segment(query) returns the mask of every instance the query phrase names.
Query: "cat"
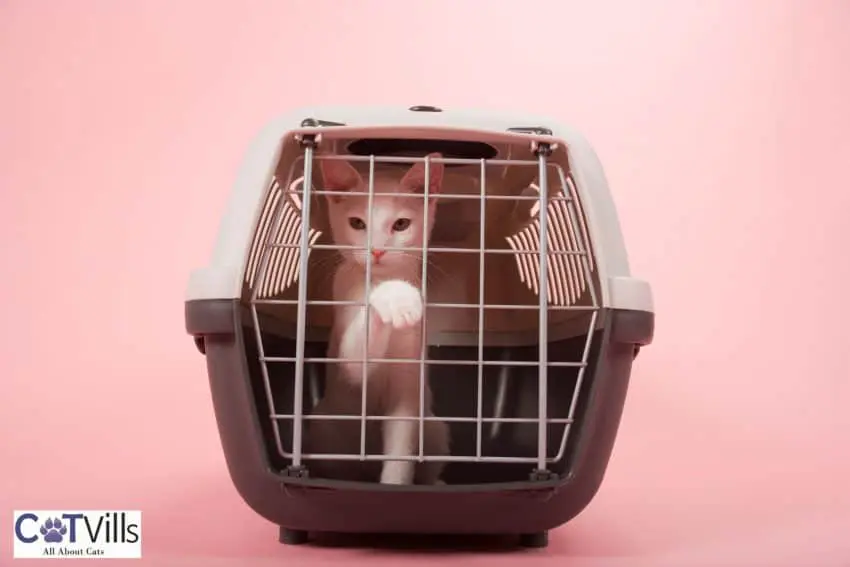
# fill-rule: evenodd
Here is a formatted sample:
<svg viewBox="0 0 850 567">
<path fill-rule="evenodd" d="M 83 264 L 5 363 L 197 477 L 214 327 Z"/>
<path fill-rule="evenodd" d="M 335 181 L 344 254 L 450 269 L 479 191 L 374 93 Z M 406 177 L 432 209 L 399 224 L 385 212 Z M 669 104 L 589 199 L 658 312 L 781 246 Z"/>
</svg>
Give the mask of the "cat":
<svg viewBox="0 0 850 567">
<path fill-rule="evenodd" d="M 423 193 L 425 185 L 425 163 L 417 162 L 400 178 L 376 164 L 371 220 L 368 211 L 369 196 L 326 195 L 331 240 L 336 244 L 364 247 L 360 250 L 340 250 L 341 261 L 333 275 L 332 288 L 333 300 L 368 302 L 370 315 L 362 305 L 335 305 L 327 357 L 353 360 L 349 362 L 332 362 L 327 365 L 324 394 L 311 413 L 329 415 L 361 415 L 364 348 L 368 323 L 369 359 L 394 358 L 421 359 L 424 306 L 420 286 L 422 274 L 422 253 L 418 251 L 393 251 L 384 247 L 422 248 L 423 239 L 430 239 L 436 212 L 436 199 L 430 198 L 426 215 L 424 198 L 398 197 L 400 193 Z M 366 414 L 418 418 L 420 414 L 420 365 L 416 363 L 370 363 L 368 368 Z M 320 477 L 346 480 L 378 481 L 384 485 L 440 484 L 444 463 L 433 461 L 343 461 L 317 460 L 309 466 Z M 388 456 L 417 456 L 419 451 L 419 420 L 366 421 L 366 453 Z M 361 421 L 318 420 L 307 421 L 305 443 L 313 453 L 360 454 Z M 368 183 L 347 160 L 320 160 L 324 190 L 368 192 Z M 424 421 L 423 455 L 449 455 L 449 432 L 447 424 L 441 421 Z M 429 195 L 439 194 L 442 185 L 444 164 L 430 163 Z M 432 395 L 425 377 L 424 416 L 432 416 Z M 366 262 L 371 262 L 371 292 L 365 297 Z M 371 235 L 372 250 L 366 251 L 367 234 Z M 442 154 L 432 153 L 429 157 L 440 158 Z"/>
</svg>

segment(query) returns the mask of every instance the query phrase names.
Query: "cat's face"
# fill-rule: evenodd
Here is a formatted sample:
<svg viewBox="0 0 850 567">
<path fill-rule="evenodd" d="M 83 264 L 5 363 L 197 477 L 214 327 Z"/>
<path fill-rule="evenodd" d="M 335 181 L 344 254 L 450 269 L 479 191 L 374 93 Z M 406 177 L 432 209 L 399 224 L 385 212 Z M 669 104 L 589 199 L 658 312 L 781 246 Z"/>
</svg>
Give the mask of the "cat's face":
<svg viewBox="0 0 850 567">
<path fill-rule="evenodd" d="M 369 196 L 326 195 L 327 199 L 332 240 L 337 244 L 365 248 L 361 250 L 339 250 L 345 259 L 352 260 L 365 267 L 367 262 L 371 262 L 372 272 L 377 275 L 405 270 L 421 265 L 423 242 L 429 238 L 433 226 L 436 203 L 434 199 L 429 199 L 427 215 L 425 210 L 424 189 L 425 164 L 417 162 L 399 179 L 376 173 L 372 201 L 371 220 L 368 208 Z M 341 160 L 320 160 L 325 191 L 368 191 L 368 184 L 349 162 Z M 431 163 L 430 172 L 429 195 L 440 192 L 444 165 Z M 417 248 L 409 251 L 387 249 L 393 247 Z M 431 154 L 431 158 L 439 158 L 441 154 Z M 418 195 L 409 198 L 401 195 Z M 371 250 L 364 250 L 371 243 Z"/>
</svg>

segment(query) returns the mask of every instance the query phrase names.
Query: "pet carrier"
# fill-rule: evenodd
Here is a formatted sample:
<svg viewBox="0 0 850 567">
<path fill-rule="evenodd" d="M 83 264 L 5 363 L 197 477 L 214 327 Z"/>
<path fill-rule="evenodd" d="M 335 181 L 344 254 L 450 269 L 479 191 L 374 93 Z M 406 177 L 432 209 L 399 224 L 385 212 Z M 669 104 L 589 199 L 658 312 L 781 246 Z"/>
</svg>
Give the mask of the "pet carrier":
<svg viewBox="0 0 850 567">
<path fill-rule="evenodd" d="M 186 328 L 205 357 L 220 439 L 231 479 L 248 506 L 278 527 L 281 543 L 303 543 L 311 532 L 512 534 L 527 546 L 545 546 L 549 531 L 571 520 L 589 504 L 601 484 L 617 434 L 634 356 L 653 339 L 654 317 L 650 285 L 631 276 L 617 215 L 600 163 L 588 143 L 574 131 L 540 119 L 415 106 L 410 108 L 319 107 L 300 110 L 271 123 L 251 146 L 225 210 L 210 264 L 191 274 L 185 306 Z M 328 189 L 322 178 L 321 160 L 343 160 L 359 173 L 373 195 L 376 172 L 400 176 L 415 164 L 424 164 L 426 181 L 442 163 L 441 188 L 421 200 L 436 211 L 432 232 L 414 257 L 421 261 L 422 355 L 416 362 L 422 410 L 427 382 L 433 414 L 418 416 L 419 448 L 401 460 L 443 464 L 441 483 L 382 484 L 374 473 L 387 457 L 366 440 L 368 427 L 378 427 L 387 416 L 368 414 L 365 400 L 358 411 L 323 417 L 334 437 L 357 439 L 348 453 L 311 451 L 311 427 L 323 418 L 315 409 L 322 399 L 332 358 L 327 351 L 333 319 L 332 274 L 341 261 L 329 229 Z M 448 425 L 449 450 L 431 455 L 423 438 L 431 421 Z M 356 469 L 361 476 L 330 473 Z"/>
</svg>

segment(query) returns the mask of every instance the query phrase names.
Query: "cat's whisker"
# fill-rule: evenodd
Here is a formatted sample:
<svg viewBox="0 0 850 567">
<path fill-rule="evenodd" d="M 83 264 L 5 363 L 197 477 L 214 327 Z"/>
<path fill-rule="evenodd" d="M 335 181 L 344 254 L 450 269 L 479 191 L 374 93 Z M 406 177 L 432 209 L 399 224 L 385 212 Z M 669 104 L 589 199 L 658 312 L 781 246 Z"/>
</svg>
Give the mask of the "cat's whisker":
<svg viewBox="0 0 850 567">
<path fill-rule="evenodd" d="M 434 283 L 433 278 L 440 276 L 449 276 L 449 272 L 434 260 L 429 258 L 426 262 L 427 268 L 427 280 L 428 284 Z M 401 254 L 407 257 L 414 258 L 421 264 L 421 255 L 417 255 L 406 251 L 402 251 Z M 421 275 L 417 270 L 416 284 L 421 285 L 422 281 Z"/>
<path fill-rule="evenodd" d="M 326 255 L 311 261 L 309 268 L 311 272 L 316 270 L 318 268 L 335 268 L 342 263 L 343 259 L 339 253 L 333 253 L 335 254 Z M 328 272 L 332 272 L 332 270 L 322 270 L 324 276 L 328 276 Z"/>
<path fill-rule="evenodd" d="M 331 255 L 327 255 L 311 261 L 310 266 L 310 270 L 315 270 L 318 268 L 336 267 L 336 265 L 341 258 L 339 254 L 333 254 Z"/>
<path fill-rule="evenodd" d="M 439 275 L 445 276 L 449 276 L 449 272 L 444 268 L 430 259 L 427 264 L 428 268 L 429 284 L 430 282 L 430 277 L 434 276 L 434 272 L 439 272 Z"/>
<path fill-rule="evenodd" d="M 346 261 L 339 251 L 333 251 L 333 253 L 321 257 L 317 260 L 312 261 L 309 267 L 308 277 L 315 277 L 314 274 L 319 275 L 320 279 L 318 280 L 319 286 L 326 284 L 333 276 L 337 268 Z"/>
</svg>

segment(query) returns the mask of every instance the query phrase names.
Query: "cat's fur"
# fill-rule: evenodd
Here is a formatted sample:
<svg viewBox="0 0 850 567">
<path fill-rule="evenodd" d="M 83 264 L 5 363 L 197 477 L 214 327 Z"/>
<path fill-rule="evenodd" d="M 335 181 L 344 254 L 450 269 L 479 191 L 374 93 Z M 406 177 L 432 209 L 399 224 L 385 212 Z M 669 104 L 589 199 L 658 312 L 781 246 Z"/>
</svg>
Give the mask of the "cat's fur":
<svg viewBox="0 0 850 567">
<path fill-rule="evenodd" d="M 376 166 L 370 225 L 367 196 L 328 195 L 326 200 L 332 241 L 341 245 L 367 246 L 367 232 L 371 232 L 373 254 L 365 250 L 340 250 L 342 260 L 335 273 L 332 287 L 334 300 L 367 301 L 370 306 L 369 358 L 421 359 L 423 303 L 421 292 L 422 252 L 383 250 L 383 246 L 422 248 L 423 237 L 430 238 L 436 211 L 436 200 L 430 198 L 426 217 L 424 198 L 398 197 L 398 193 L 423 193 L 425 181 L 425 164 L 420 162 L 410 167 L 401 178 Z M 353 359 L 359 361 L 327 364 L 324 394 L 312 414 L 360 415 L 367 316 L 366 308 L 359 306 L 336 306 L 327 357 Z M 419 417 L 420 365 L 415 363 L 370 363 L 367 376 L 367 415 Z M 318 477 L 379 482 L 387 484 L 431 484 L 439 482 L 444 463 L 405 461 L 341 461 L 317 460 L 309 465 Z M 419 455 L 419 421 L 376 421 L 366 423 L 366 454 Z M 309 452 L 359 454 L 361 421 L 308 420 L 306 442 Z M 349 162 L 341 160 L 320 160 L 325 191 L 368 191 L 368 184 Z M 425 421 L 424 426 L 423 455 L 449 455 L 449 434 L 447 424 L 441 421 Z M 441 190 L 444 168 L 442 164 L 430 163 L 429 194 L 436 194 Z M 366 261 L 371 261 L 371 294 L 364 299 Z M 431 417 L 431 393 L 425 378 L 424 414 Z"/>
</svg>

